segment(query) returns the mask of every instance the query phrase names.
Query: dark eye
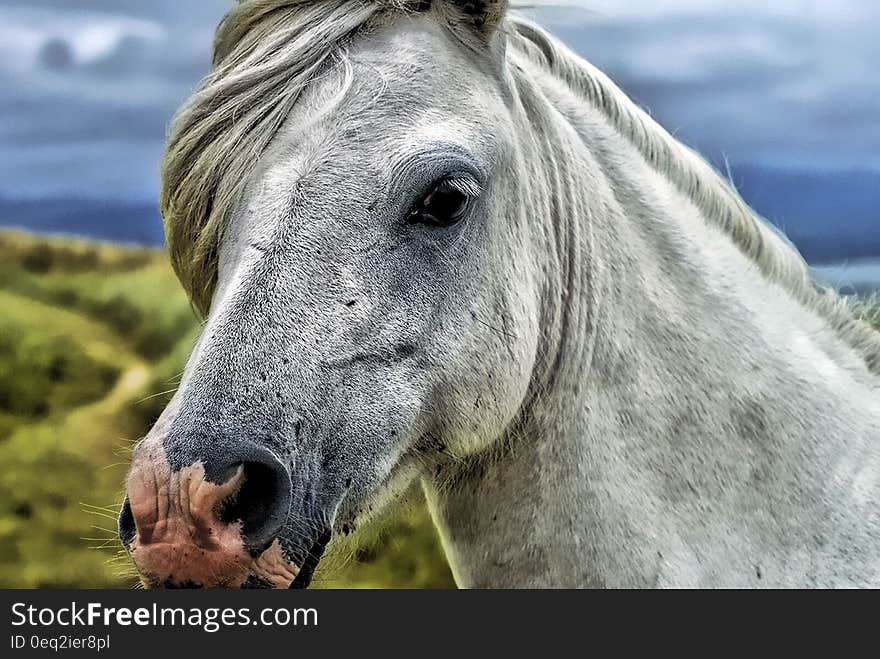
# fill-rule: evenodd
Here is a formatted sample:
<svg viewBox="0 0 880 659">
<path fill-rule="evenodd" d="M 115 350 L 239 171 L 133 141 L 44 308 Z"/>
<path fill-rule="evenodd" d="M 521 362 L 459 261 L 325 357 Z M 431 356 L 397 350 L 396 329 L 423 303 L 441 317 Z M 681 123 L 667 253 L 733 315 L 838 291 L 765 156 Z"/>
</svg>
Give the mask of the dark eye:
<svg viewBox="0 0 880 659">
<path fill-rule="evenodd" d="M 451 226 L 462 220 L 466 215 L 477 192 L 475 184 L 469 181 L 453 179 L 443 179 L 435 184 L 428 194 L 422 197 L 409 213 L 408 222 L 443 227 Z"/>
</svg>

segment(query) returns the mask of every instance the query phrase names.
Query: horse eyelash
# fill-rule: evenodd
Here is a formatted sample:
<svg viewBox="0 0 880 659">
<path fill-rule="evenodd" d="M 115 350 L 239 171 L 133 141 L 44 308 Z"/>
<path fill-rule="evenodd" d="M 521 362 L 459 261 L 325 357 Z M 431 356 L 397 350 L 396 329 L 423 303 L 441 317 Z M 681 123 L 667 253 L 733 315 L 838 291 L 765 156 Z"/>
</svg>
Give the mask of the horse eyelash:
<svg viewBox="0 0 880 659">
<path fill-rule="evenodd" d="M 452 187 L 472 199 L 479 197 L 483 192 L 483 186 L 473 178 L 469 176 L 452 176 L 437 182 L 438 185 L 444 182 L 448 183 Z"/>
</svg>

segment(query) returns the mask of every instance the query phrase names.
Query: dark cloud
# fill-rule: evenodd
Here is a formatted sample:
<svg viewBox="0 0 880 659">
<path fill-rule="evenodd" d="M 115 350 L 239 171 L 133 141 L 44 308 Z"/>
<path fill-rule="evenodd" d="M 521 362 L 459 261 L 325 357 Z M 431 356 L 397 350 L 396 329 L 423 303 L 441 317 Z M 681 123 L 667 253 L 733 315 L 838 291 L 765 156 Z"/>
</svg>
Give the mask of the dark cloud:
<svg viewBox="0 0 880 659">
<path fill-rule="evenodd" d="M 52 71 L 59 72 L 65 71 L 71 68 L 74 64 L 74 54 L 68 42 L 61 38 L 55 38 L 51 39 L 44 44 L 39 52 L 38 58 L 40 63 L 46 68 Z"/>
</svg>

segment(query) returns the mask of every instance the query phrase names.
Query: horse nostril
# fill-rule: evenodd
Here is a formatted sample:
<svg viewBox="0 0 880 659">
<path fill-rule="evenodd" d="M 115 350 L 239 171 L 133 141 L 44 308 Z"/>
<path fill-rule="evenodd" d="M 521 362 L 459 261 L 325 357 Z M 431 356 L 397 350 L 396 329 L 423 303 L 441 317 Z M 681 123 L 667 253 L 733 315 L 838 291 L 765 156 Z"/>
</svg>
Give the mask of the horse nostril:
<svg viewBox="0 0 880 659">
<path fill-rule="evenodd" d="M 225 501 L 220 509 L 220 520 L 226 523 L 241 522 L 244 541 L 249 551 L 254 555 L 261 553 L 272 543 L 280 531 L 286 520 L 290 502 L 291 482 L 286 469 L 274 458 L 264 461 L 242 462 L 244 480 L 236 494 Z"/>
<path fill-rule="evenodd" d="M 133 542 L 136 534 L 136 526 L 128 496 L 126 497 L 119 514 L 118 523 L 118 528 L 119 536 L 124 546 L 127 547 Z"/>
</svg>

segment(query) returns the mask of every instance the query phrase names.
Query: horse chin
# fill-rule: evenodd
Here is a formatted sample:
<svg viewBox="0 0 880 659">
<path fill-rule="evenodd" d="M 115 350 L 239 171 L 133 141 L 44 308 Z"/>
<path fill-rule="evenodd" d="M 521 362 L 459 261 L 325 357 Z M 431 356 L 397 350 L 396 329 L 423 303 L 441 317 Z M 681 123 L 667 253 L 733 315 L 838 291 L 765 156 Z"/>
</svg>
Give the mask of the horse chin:
<svg viewBox="0 0 880 659">
<path fill-rule="evenodd" d="M 232 560 L 226 553 L 168 543 L 138 547 L 136 543 L 129 549 L 147 587 L 164 588 L 259 588 L 284 589 L 293 587 L 303 572 L 285 557 L 278 540 L 258 556 L 252 558 L 243 552 Z"/>
</svg>

